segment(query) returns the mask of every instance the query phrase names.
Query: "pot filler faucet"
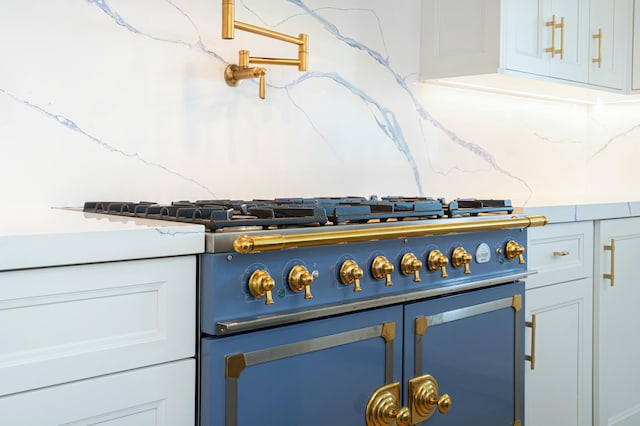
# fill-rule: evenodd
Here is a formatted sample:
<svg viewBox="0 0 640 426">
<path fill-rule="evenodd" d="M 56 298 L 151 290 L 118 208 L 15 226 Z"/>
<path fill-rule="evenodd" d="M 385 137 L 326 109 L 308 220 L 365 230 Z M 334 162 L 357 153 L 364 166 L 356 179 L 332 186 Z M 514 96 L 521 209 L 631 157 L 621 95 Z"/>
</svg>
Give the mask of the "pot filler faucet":
<svg viewBox="0 0 640 426">
<path fill-rule="evenodd" d="M 266 69 L 261 67 L 250 67 L 251 64 L 292 65 L 297 66 L 299 71 L 307 71 L 308 39 L 307 34 L 299 34 L 298 38 L 235 20 L 235 11 L 234 0 L 222 0 L 222 39 L 234 39 L 234 29 L 241 30 L 282 41 L 298 45 L 298 59 L 251 57 L 248 50 L 239 50 L 239 65 L 231 64 L 226 67 L 224 73 L 224 78 L 228 85 L 235 87 L 244 79 L 259 78 L 259 95 L 261 99 L 265 99 L 266 86 L 265 79 Z"/>
</svg>

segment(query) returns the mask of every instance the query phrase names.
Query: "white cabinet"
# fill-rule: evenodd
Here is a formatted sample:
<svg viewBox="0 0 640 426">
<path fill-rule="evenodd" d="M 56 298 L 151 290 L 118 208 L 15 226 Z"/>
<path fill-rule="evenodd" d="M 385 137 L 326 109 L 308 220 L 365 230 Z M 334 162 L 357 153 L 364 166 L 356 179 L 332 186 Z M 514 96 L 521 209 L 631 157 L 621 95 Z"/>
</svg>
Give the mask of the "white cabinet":
<svg viewBox="0 0 640 426">
<path fill-rule="evenodd" d="M 497 71 L 499 61 L 500 39 L 500 0 L 423 0 L 422 5 L 421 53 L 421 79 L 490 73 Z"/>
<path fill-rule="evenodd" d="M 195 384 L 195 360 L 190 359 L 69 383 L 11 395 L 0 398 L 0 422 L 7 426 L 85 426 L 92 425 L 115 426 L 191 426 L 195 424 L 195 400 L 188 395 L 193 395 Z"/>
<path fill-rule="evenodd" d="M 505 29 L 503 35 L 504 47 L 504 69 L 567 80 L 585 82 L 588 77 L 587 59 L 588 51 L 587 39 L 589 12 L 588 1 L 580 0 L 505 0 L 503 4 L 505 21 Z"/>
<path fill-rule="evenodd" d="M 634 0 L 503 0 L 503 17 L 505 30 L 503 34 L 503 67 L 505 71 L 537 76 L 560 82 L 570 82 L 593 87 L 600 87 L 628 92 L 637 86 L 637 80 L 631 85 L 632 71 L 637 75 L 637 68 L 632 66 L 638 61 L 636 52 L 640 52 L 640 47 L 633 43 L 633 18 Z"/>
<path fill-rule="evenodd" d="M 195 408 L 196 255 L 30 269 L 0 272 L 0 424 L 25 426 L 106 424 L 111 425 L 193 425 Z"/>
<path fill-rule="evenodd" d="M 640 425 L 640 369 L 637 364 L 640 357 L 640 339 L 638 339 L 638 327 L 636 319 L 640 304 L 640 276 L 638 272 L 638 254 L 640 250 L 640 217 L 623 219 L 605 220 L 596 223 L 596 254 L 594 273 L 595 286 L 594 299 L 594 405 L 594 416 L 597 425 L 603 426 L 614 425 L 623 426 Z"/>
<path fill-rule="evenodd" d="M 586 278 L 578 280 L 542 287 L 526 291 L 526 320 L 535 323 L 535 337 L 532 328 L 528 327 L 525 336 L 525 353 L 534 356 L 534 362 L 525 363 L 525 425 L 532 426 L 560 425 L 567 426 L 588 426 L 592 424 L 591 402 L 592 396 L 592 358 L 591 354 L 592 344 L 591 324 L 592 320 L 592 278 Z"/>
<path fill-rule="evenodd" d="M 528 258 L 529 268 L 539 272 L 527 279 L 525 306 L 527 325 L 525 339 L 525 350 L 529 361 L 525 366 L 525 424 L 529 426 L 563 425 L 588 426 L 592 424 L 592 324 L 593 292 L 592 288 L 593 222 L 576 222 L 563 224 L 553 224 L 540 228 L 528 229 Z"/>
<path fill-rule="evenodd" d="M 634 7 L 634 19 L 633 47 L 635 54 L 633 55 L 632 74 L 632 89 L 636 90 L 640 90 L 640 1 L 636 1 Z"/>
</svg>

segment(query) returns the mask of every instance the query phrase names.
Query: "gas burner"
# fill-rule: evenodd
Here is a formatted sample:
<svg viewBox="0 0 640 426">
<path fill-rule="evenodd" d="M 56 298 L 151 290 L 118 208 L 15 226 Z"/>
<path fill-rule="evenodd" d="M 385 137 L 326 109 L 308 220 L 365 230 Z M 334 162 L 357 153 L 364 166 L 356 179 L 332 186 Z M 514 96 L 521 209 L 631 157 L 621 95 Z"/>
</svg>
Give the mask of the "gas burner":
<svg viewBox="0 0 640 426">
<path fill-rule="evenodd" d="M 86 202 L 83 211 L 88 212 L 203 224 L 210 232 L 230 227 L 257 227 L 262 229 L 305 226 L 321 226 L 330 222 L 335 225 L 351 223 L 360 223 L 437 219 L 446 217 L 475 216 L 483 214 L 513 213 L 513 208 L 509 200 L 490 200 L 460 199 L 447 203 L 444 198 L 388 196 L 379 198 L 375 196 L 369 197 L 344 197 L 280 198 L 269 200 L 215 200 L 175 201 L 170 204 L 160 204 L 152 202 Z"/>
</svg>

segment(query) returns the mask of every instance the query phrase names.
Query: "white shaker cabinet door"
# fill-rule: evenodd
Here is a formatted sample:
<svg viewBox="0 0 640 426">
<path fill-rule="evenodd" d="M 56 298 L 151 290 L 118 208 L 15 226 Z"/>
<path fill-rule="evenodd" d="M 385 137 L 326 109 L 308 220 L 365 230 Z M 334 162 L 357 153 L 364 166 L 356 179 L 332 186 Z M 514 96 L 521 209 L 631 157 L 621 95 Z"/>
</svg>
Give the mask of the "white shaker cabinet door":
<svg viewBox="0 0 640 426">
<path fill-rule="evenodd" d="M 638 321 L 640 302 L 640 281 L 639 264 L 640 242 L 640 218 L 627 218 L 596 222 L 596 241 L 594 279 L 595 283 L 594 314 L 594 389 L 595 417 L 597 425 L 640 426 L 640 344 Z"/>
<path fill-rule="evenodd" d="M 527 326 L 525 336 L 525 353 L 534 358 L 525 364 L 525 426 L 591 426 L 592 419 L 592 278 L 578 280 L 527 290 L 525 302 Z"/>
<path fill-rule="evenodd" d="M 81 426 L 97 425 L 106 426 L 191 426 L 195 424 L 195 359 L 186 360 L 109 375 L 7 396 L 0 398 L 0 424 L 8 426 Z"/>
<path fill-rule="evenodd" d="M 423 0 L 422 5 L 421 51 L 421 79 L 427 79 L 498 72 L 499 67 L 500 45 L 500 0 Z"/>
</svg>

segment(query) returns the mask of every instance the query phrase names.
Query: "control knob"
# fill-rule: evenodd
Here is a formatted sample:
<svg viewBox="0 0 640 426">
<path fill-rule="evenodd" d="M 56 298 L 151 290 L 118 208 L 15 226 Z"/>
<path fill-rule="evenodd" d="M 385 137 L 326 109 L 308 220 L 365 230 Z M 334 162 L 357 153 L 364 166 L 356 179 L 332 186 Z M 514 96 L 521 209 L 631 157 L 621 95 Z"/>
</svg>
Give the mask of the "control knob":
<svg viewBox="0 0 640 426">
<path fill-rule="evenodd" d="M 470 270 L 469 265 L 472 259 L 472 256 L 465 249 L 461 247 L 457 247 L 453 252 L 452 257 L 452 267 L 458 268 L 464 265 L 464 274 L 470 274 Z"/>
<path fill-rule="evenodd" d="M 314 276 L 302 265 L 297 265 L 292 268 L 289 274 L 288 279 L 289 286 L 293 292 L 298 292 L 305 291 L 304 299 L 311 299 L 312 295 L 310 289 L 310 287 L 314 280 Z"/>
<path fill-rule="evenodd" d="M 414 254 L 410 253 L 406 253 L 401 260 L 401 271 L 403 275 L 409 275 L 414 274 L 413 282 L 420 282 L 421 280 L 419 274 L 420 269 L 422 268 L 423 264 Z"/>
<path fill-rule="evenodd" d="M 371 271 L 374 278 L 380 280 L 385 278 L 385 285 L 388 286 L 394 285 L 391 280 L 391 275 L 395 269 L 393 264 L 387 260 L 385 256 L 377 256 L 372 263 Z"/>
<path fill-rule="evenodd" d="M 506 243 L 505 254 L 508 259 L 515 259 L 517 256 L 519 259 L 519 264 L 525 264 L 524 257 L 524 251 L 525 251 L 524 247 L 513 240 Z"/>
<path fill-rule="evenodd" d="M 448 277 L 446 270 L 446 266 L 447 266 L 449 262 L 446 256 L 442 254 L 439 250 L 432 250 L 429 254 L 427 259 L 428 269 L 431 271 L 435 271 L 439 269 L 441 270 L 441 277 L 444 278 Z"/>
<path fill-rule="evenodd" d="M 257 270 L 250 276 L 248 285 L 250 292 L 255 298 L 259 298 L 266 297 L 265 305 L 270 305 L 274 303 L 272 296 L 272 291 L 275 286 L 275 280 L 271 277 L 267 271 L 261 269 Z"/>
<path fill-rule="evenodd" d="M 357 264 L 354 260 L 346 260 L 342 265 L 339 273 L 341 282 L 345 285 L 349 285 L 354 284 L 354 292 L 361 292 L 360 281 L 364 274 L 363 270 Z"/>
</svg>

